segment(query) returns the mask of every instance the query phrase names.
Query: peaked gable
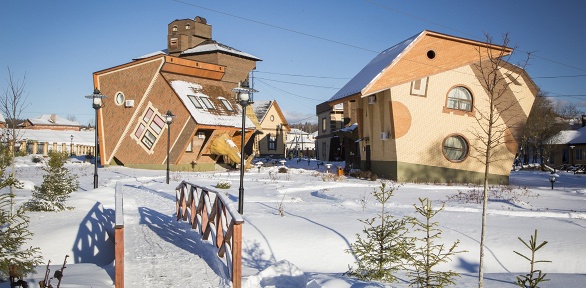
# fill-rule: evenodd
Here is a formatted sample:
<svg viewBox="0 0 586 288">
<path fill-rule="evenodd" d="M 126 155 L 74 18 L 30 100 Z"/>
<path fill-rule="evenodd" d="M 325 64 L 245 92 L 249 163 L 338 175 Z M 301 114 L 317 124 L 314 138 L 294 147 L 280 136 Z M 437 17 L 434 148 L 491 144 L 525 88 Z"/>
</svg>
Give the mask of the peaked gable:
<svg viewBox="0 0 586 288">
<path fill-rule="evenodd" d="M 340 103 L 342 99 L 356 95 L 364 97 L 397 85 L 449 70 L 479 61 L 481 57 L 486 58 L 489 51 L 497 53 L 504 50 L 506 56 L 511 53 L 512 49 L 504 47 L 430 31 L 426 30 L 409 38 L 383 51 L 372 60 L 340 90 L 332 97 L 327 102 Z"/>
</svg>

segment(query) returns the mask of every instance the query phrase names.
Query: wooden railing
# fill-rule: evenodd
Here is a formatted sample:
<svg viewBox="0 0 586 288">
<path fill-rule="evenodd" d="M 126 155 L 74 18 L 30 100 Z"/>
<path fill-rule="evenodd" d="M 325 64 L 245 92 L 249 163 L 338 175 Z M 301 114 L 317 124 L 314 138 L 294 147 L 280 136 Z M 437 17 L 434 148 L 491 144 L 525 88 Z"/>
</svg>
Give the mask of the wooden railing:
<svg viewBox="0 0 586 288">
<path fill-rule="evenodd" d="M 114 248 L 115 252 L 115 277 L 114 279 L 116 288 L 124 288 L 124 223 L 123 200 L 123 192 L 121 182 L 117 182 L 115 190 L 115 225 L 114 236 L 115 244 Z"/>
<path fill-rule="evenodd" d="M 242 225 L 244 221 L 242 217 L 230 204 L 231 202 L 223 194 L 223 192 L 184 181 L 176 187 L 176 210 L 177 220 L 189 221 L 193 229 L 198 229 L 203 240 L 208 240 L 209 236 L 212 235 L 212 240 L 218 250 L 218 256 L 226 259 L 226 264 L 228 268 L 234 288 L 240 288 L 242 275 Z"/>
</svg>

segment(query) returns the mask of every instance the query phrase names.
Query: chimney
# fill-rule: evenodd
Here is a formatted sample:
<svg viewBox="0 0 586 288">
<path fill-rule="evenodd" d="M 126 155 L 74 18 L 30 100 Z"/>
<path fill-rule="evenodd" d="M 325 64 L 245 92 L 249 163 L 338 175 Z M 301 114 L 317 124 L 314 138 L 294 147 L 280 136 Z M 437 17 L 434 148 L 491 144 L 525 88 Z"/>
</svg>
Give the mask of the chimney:
<svg viewBox="0 0 586 288">
<path fill-rule="evenodd" d="M 212 26 L 207 24 L 207 20 L 202 17 L 198 16 L 193 19 L 175 20 L 168 25 L 168 50 L 169 54 L 178 53 L 194 47 L 202 43 L 203 42 L 212 38 Z"/>
<path fill-rule="evenodd" d="M 51 114 L 49 120 L 49 122 L 54 123 L 56 122 L 56 114 Z"/>
</svg>

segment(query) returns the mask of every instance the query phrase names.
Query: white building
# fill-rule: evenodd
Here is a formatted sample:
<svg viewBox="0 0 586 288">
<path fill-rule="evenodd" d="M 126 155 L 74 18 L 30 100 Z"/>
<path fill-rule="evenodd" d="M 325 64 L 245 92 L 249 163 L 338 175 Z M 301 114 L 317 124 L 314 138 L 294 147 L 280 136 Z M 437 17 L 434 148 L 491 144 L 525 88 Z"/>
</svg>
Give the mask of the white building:
<svg viewBox="0 0 586 288">
<path fill-rule="evenodd" d="M 313 133 L 309 133 L 296 128 L 292 128 L 290 132 L 288 133 L 286 138 L 287 156 L 292 157 L 304 156 L 315 157 L 315 138 L 317 134 L 317 131 Z"/>
</svg>

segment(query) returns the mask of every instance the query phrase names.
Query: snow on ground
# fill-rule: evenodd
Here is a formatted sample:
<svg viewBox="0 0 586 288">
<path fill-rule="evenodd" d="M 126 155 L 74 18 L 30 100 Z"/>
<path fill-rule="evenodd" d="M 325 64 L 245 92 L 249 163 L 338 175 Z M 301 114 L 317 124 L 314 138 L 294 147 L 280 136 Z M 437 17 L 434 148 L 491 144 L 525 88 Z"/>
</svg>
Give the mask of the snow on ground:
<svg viewBox="0 0 586 288">
<path fill-rule="evenodd" d="M 65 255 L 69 255 L 61 287 L 113 287 L 113 244 L 114 192 L 117 181 L 124 183 L 126 262 L 125 283 L 127 287 L 229 287 L 227 267 L 214 255 L 213 245 L 200 239 L 187 223 L 175 221 L 174 188 L 183 180 L 212 187 L 221 181 L 230 181 L 233 187 L 225 190 L 230 200 L 238 202 L 239 171 L 209 172 L 172 172 L 170 185 L 165 184 L 165 171 L 131 169 L 123 167 L 99 168 L 100 188 L 93 190 L 93 165 L 79 161 L 74 161 L 66 166 L 80 176 L 80 190 L 72 195 L 68 204 L 76 209 L 57 213 L 30 212 L 30 228 L 35 234 L 29 245 L 41 247 L 45 262 L 51 260 L 51 274 L 62 266 Z M 325 172 L 323 165 L 318 169 L 315 162 L 291 160 L 286 165 L 290 168 L 288 173 L 277 173 L 278 167 L 263 167 L 260 172 L 255 168 L 246 173 L 244 185 L 243 268 L 243 287 L 408 287 L 404 273 L 399 275 L 400 283 L 365 283 L 342 275 L 355 262 L 354 257 L 345 251 L 363 228 L 359 220 L 373 217 L 381 209 L 370 193 L 379 186 L 379 182 L 345 178 L 336 181 Z M 516 194 L 489 202 L 487 234 L 485 287 L 514 287 L 515 276 L 529 272 L 529 264 L 512 251 L 528 253 L 517 237 L 528 239 L 537 228 L 539 241 L 549 241 L 538 253 L 538 258 L 554 262 L 537 264 L 552 279 L 542 287 L 580 287 L 586 280 L 586 251 L 582 248 L 586 233 L 586 176 L 561 172 L 552 190 L 547 172 L 516 171 L 511 173 L 511 187 L 516 187 Z M 449 201 L 436 218 L 443 230 L 441 242 L 448 244 L 460 239 L 459 249 L 468 251 L 453 257 L 452 262 L 441 267 L 463 273 L 457 281 L 457 287 L 477 287 L 477 278 L 481 213 L 481 204 Z M 396 191 L 389 209 L 395 217 L 414 216 L 413 204 L 418 203 L 418 198 L 428 197 L 437 208 L 452 195 L 479 187 L 404 183 Z M 25 182 L 25 188 L 16 191 L 18 205 L 30 198 L 31 190 L 42 182 L 42 171 L 26 157 L 17 158 L 17 177 Z M 37 274 L 26 277 L 28 284 L 36 286 L 46 272 L 44 265 L 37 268 Z M 7 282 L 0 282 L 0 288 L 10 287 Z M 286 216 L 278 215 L 281 206 Z"/>
</svg>

